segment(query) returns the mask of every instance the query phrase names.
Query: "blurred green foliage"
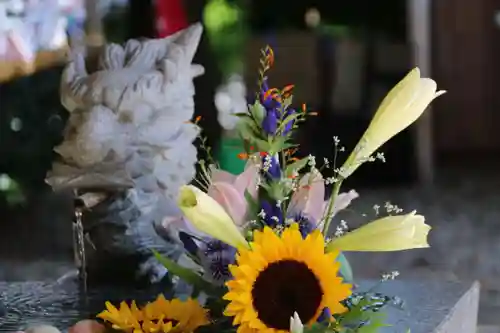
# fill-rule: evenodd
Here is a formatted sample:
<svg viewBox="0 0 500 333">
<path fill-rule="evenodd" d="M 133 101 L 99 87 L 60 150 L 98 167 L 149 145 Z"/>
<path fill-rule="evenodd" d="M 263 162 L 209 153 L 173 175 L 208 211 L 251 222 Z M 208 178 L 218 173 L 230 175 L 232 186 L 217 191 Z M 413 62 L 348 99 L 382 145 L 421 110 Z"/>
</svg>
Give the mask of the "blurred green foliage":
<svg viewBox="0 0 500 333">
<path fill-rule="evenodd" d="M 229 2 L 226 0 L 209 0 L 205 8 L 203 20 L 215 55 L 219 66 L 225 78 L 234 73 L 241 73 L 243 70 L 243 55 L 245 47 L 245 43 L 248 33 L 248 29 L 246 21 L 246 17 L 242 0 Z"/>
<path fill-rule="evenodd" d="M 0 174 L 0 191 L 3 197 L 5 197 L 6 202 L 10 205 L 13 205 L 23 203 L 25 199 L 23 192 L 18 183 L 6 174 Z"/>
</svg>

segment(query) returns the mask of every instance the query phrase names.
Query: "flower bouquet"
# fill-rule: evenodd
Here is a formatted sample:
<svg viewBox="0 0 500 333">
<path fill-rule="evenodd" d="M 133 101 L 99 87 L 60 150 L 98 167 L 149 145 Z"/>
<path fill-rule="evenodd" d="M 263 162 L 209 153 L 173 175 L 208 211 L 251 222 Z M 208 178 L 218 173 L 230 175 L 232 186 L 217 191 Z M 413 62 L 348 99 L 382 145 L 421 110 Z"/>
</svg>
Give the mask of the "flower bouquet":
<svg viewBox="0 0 500 333">
<path fill-rule="evenodd" d="M 237 176 L 219 169 L 214 160 L 199 161 L 202 172 L 195 185 L 182 186 L 177 202 L 184 217 L 165 221 L 164 225 L 185 248 L 185 260 L 176 262 L 157 254 L 157 259 L 163 263 L 175 280 L 183 281 L 191 286 L 192 294 L 186 299 L 167 300 L 161 295 L 154 301 L 143 306 L 123 302 L 118 306 L 108 303 L 98 317 L 115 330 L 138 333 L 211 331 L 244 333 L 303 332 L 330 332 L 334 333 L 375 332 L 384 325 L 382 307 L 394 303 L 394 299 L 371 291 L 357 292 L 349 264 L 343 255 L 344 251 L 395 251 L 428 247 L 427 237 L 430 229 L 422 215 L 412 213 L 385 216 L 352 231 L 343 221 L 333 229 L 334 215 L 359 195 L 354 190 L 340 193 L 342 182 L 353 174 L 363 163 L 385 159 L 377 151 L 385 142 L 417 120 L 433 99 L 445 92 L 436 90 L 436 82 L 427 78 L 421 78 L 418 68 L 413 69 L 384 99 L 365 133 L 342 166 L 335 166 L 335 156 L 318 167 L 313 156 L 300 159 L 293 157 L 297 149 L 292 140 L 294 130 L 310 116 L 316 115 L 304 105 L 300 109 L 292 107 L 293 85 L 278 89 L 268 87 L 267 73 L 274 63 L 273 49 L 266 47 L 262 52 L 259 87 L 255 102 L 247 111 L 238 115 L 237 132 L 245 144 L 239 158 L 246 160 L 246 169 Z M 321 172 L 325 168 L 332 168 L 336 176 L 324 179 Z M 325 200 L 325 185 L 333 186 L 332 194 Z M 335 155 L 343 150 L 334 136 Z M 393 278 L 396 274 L 387 274 L 382 280 Z"/>
</svg>

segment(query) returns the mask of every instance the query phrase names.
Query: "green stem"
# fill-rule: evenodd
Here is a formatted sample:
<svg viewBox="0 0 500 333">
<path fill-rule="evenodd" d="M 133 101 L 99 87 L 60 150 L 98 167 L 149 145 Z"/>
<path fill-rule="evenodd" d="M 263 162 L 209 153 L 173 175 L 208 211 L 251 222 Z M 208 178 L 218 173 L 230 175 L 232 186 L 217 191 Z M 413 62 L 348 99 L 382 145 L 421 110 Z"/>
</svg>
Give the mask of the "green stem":
<svg viewBox="0 0 500 333">
<path fill-rule="evenodd" d="M 339 193 L 342 182 L 342 179 L 338 179 L 333 188 L 331 196 L 330 196 L 327 208 L 326 213 L 323 218 L 324 220 L 323 235 L 326 237 L 328 234 L 329 229 L 332 219 L 332 214 L 335 202 L 336 199 Z"/>
</svg>

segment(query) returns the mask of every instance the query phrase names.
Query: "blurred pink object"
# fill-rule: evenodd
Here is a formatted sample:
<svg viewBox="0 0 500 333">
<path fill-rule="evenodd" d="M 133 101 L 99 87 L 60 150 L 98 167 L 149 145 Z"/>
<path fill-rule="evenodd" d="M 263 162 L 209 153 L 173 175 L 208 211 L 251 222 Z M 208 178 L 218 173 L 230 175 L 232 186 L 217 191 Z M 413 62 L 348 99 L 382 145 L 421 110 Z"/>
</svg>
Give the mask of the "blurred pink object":
<svg viewBox="0 0 500 333">
<path fill-rule="evenodd" d="M 243 226 L 247 212 L 248 204 L 245 194 L 247 192 L 254 200 L 257 196 L 257 187 L 259 175 L 259 166 L 253 162 L 249 161 L 246 166 L 244 172 L 239 175 L 234 175 L 226 171 L 215 169 L 212 170 L 211 183 L 208 189 L 207 193 L 223 207 L 232 218 L 236 225 Z"/>
<path fill-rule="evenodd" d="M 69 328 L 68 333 L 101 333 L 105 331 L 106 329 L 103 325 L 94 320 L 83 320 L 76 323 L 76 324 Z"/>
<path fill-rule="evenodd" d="M 244 172 L 239 175 L 234 175 L 225 171 L 213 168 L 211 170 L 211 183 L 207 191 L 208 194 L 221 205 L 232 218 L 236 225 L 242 227 L 245 222 L 245 218 L 247 213 L 248 205 L 245 195 L 246 191 L 254 200 L 257 196 L 257 186 L 259 178 L 259 167 L 256 163 L 249 161 L 246 166 Z M 176 234 L 180 231 L 184 231 L 191 235 L 202 238 L 207 236 L 202 234 L 197 230 L 182 216 L 170 216 L 164 218 L 161 225 L 165 229 L 171 234 Z"/>
<path fill-rule="evenodd" d="M 295 216 L 302 215 L 308 218 L 308 220 L 316 225 L 320 222 L 326 212 L 328 201 L 325 201 L 325 185 L 324 180 L 320 172 L 316 170 L 313 170 L 302 177 L 299 182 L 299 187 L 293 194 L 287 212 L 286 216 L 293 219 Z M 349 192 L 339 194 L 335 200 L 335 204 L 332 210 L 332 214 L 331 219 L 338 212 L 346 208 L 351 202 L 359 196 L 357 192 L 351 189 Z"/>
</svg>

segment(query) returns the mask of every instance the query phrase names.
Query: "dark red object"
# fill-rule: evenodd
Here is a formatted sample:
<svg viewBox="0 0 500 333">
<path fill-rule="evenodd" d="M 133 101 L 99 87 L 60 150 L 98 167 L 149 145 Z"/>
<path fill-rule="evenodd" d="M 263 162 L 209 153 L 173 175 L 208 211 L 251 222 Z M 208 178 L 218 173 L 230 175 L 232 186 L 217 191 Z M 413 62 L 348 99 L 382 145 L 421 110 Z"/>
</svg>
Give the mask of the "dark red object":
<svg viewBox="0 0 500 333">
<path fill-rule="evenodd" d="M 166 37 L 175 33 L 187 27 L 188 26 L 188 22 L 185 10 L 184 9 L 182 0 L 157 0 L 155 5 L 156 13 L 156 26 L 158 37 Z"/>
</svg>

